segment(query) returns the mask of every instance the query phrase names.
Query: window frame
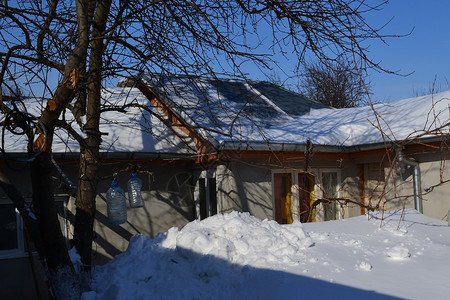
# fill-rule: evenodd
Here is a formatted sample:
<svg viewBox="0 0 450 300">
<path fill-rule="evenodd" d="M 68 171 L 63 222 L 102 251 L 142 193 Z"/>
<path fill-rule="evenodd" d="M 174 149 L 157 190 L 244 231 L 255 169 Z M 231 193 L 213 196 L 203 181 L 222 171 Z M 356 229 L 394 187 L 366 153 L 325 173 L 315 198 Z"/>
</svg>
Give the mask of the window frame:
<svg viewBox="0 0 450 300">
<path fill-rule="evenodd" d="M 202 220 L 218 213 L 219 210 L 218 203 L 216 173 L 216 169 L 210 169 L 206 170 L 202 170 L 195 184 L 194 193 L 196 216 L 196 220 Z"/>
<path fill-rule="evenodd" d="M 341 174 L 341 170 L 338 168 L 321 168 L 315 170 L 318 176 L 315 176 L 316 180 L 315 193 L 316 200 L 317 199 L 323 198 L 323 186 L 322 179 L 323 173 L 337 173 L 337 180 L 336 193 L 335 198 L 341 197 L 342 181 Z M 324 208 L 325 210 L 324 204 L 320 204 L 320 210 L 315 212 L 317 217 L 320 221 L 325 221 Z M 344 209 L 338 205 L 336 207 L 336 215 L 335 220 L 344 219 Z"/>
<path fill-rule="evenodd" d="M 26 253 L 25 252 L 26 248 L 25 247 L 25 242 L 23 232 L 24 228 L 23 227 L 23 222 L 18 211 L 10 200 L 2 198 L 0 201 L 0 205 L 12 205 L 14 216 L 15 214 L 16 225 L 17 248 L 8 249 L 4 250 L 0 250 L 0 259 L 4 259 L 24 257 Z"/>
<path fill-rule="evenodd" d="M 298 181 L 299 173 L 303 173 L 303 171 L 283 169 L 272 169 L 271 172 L 272 198 L 272 216 L 273 220 L 276 220 L 276 206 L 274 177 L 276 173 L 291 173 L 291 182 L 292 208 L 291 208 L 293 220 L 300 221 L 300 212 L 299 183 Z M 322 174 L 328 172 L 337 172 L 337 193 L 336 197 L 341 197 L 342 180 L 340 168 L 312 168 L 307 172 L 314 176 L 313 200 L 317 200 L 323 197 L 323 193 Z M 324 221 L 324 205 L 320 203 L 319 209 L 316 209 L 313 222 L 318 221 Z M 336 208 L 336 220 L 344 218 L 344 209 L 338 206 Z"/>
<path fill-rule="evenodd" d="M 14 206 L 13 202 L 8 198 L 0 198 L 0 205 L 13 205 L 16 222 L 17 248 L 12 249 L 0 250 L 0 260 L 3 259 L 22 258 L 28 256 L 28 252 L 26 242 L 25 229 L 23 220 L 18 210 Z M 68 204 L 69 196 L 55 196 L 55 202 L 62 203 L 63 215 L 58 214 L 59 222 L 61 226 L 61 231 L 67 242 L 69 237 L 70 229 L 69 222 L 67 218 Z M 26 198 L 25 201 L 29 204 L 31 203 L 31 199 Z M 33 255 L 37 255 L 37 251 L 32 251 Z M 33 247 L 32 245 L 29 246 Z"/>
</svg>

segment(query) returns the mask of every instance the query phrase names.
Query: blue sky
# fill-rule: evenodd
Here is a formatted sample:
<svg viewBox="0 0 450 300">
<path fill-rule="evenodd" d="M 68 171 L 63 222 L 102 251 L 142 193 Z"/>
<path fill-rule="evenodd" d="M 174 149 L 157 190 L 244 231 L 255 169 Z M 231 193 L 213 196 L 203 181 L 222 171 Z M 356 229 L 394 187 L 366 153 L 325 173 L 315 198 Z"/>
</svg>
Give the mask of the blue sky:
<svg viewBox="0 0 450 300">
<path fill-rule="evenodd" d="M 450 90 L 450 19 L 448 15 L 450 11 L 450 1 L 446 0 L 391 0 L 380 12 L 373 11 L 366 15 L 368 23 L 374 27 L 381 26 L 393 18 L 382 33 L 397 35 L 406 34 L 413 30 L 409 36 L 398 38 L 387 39 L 387 45 L 377 41 L 371 41 L 369 56 L 380 62 L 383 67 L 404 74 L 412 74 L 408 76 L 399 76 L 376 72 L 370 72 L 372 100 L 376 102 L 388 102 L 429 93 L 436 77 L 436 87 L 438 91 Z M 258 71 L 251 68 L 247 70 L 251 79 L 263 79 Z M 282 69 L 292 76 L 291 69 L 294 64 L 290 62 L 283 62 Z M 279 76 L 284 77 L 278 69 Z"/>
<path fill-rule="evenodd" d="M 430 91 L 436 77 L 436 88 L 441 91 L 450 89 L 450 20 L 449 16 L 450 10 L 450 1 L 440 0 L 393 0 L 380 12 L 374 13 L 367 21 L 379 24 L 394 17 L 384 32 L 395 34 L 407 33 L 414 28 L 413 32 L 407 37 L 388 39 L 388 46 L 380 43 L 372 44 L 370 55 L 381 62 L 384 67 L 406 74 L 413 72 L 414 73 L 406 77 L 371 72 L 372 91 L 374 100 L 386 102 L 421 95 Z"/>
<path fill-rule="evenodd" d="M 373 102 L 388 102 L 428 94 L 432 92 L 433 82 L 436 92 L 450 90 L 450 16 L 450 0 L 391 0 L 379 11 L 372 11 L 365 14 L 366 22 L 374 28 L 379 28 L 385 26 L 381 32 L 382 35 L 399 36 L 385 39 L 386 43 L 376 40 L 367 41 L 363 46 L 369 46 L 368 56 L 384 68 L 406 76 L 395 75 L 381 72 L 370 71 L 368 80 L 371 88 L 371 98 Z M 297 58 L 289 56 L 285 59 L 278 56 L 281 68 L 274 71 L 275 75 L 279 75 L 281 82 L 287 77 L 295 75 L 292 70 L 295 64 L 292 60 Z M 258 71 L 249 67 L 249 78 L 265 80 Z M 284 82 L 289 89 L 297 90 L 298 80 L 294 77 L 293 81 Z M 379 1 L 366 0 L 371 4 L 379 3 Z"/>
</svg>

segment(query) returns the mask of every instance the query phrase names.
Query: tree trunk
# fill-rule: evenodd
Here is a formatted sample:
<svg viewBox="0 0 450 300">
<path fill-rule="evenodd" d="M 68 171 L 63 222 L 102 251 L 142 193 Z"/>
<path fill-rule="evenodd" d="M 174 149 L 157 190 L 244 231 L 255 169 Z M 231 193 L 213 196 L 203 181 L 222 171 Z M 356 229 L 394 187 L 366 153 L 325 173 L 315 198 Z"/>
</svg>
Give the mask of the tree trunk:
<svg viewBox="0 0 450 300">
<path fill-rule="evenodd" d="M 80 299 L 80 287 L 70 259 L 64 238 L 61 231 L 52 187 L 52 169 L 51 154 L 45 151 L 35 159 L 31 164 L 31 175 L 33 190 L 32 195 L 34 211 L 39 222 L 39 227 L 48 270 L 48 274 L 52 290 L 56 299 Z"/>
<path fill-rule="evenodd" d="M 91 53 L 89 61 L 88 93 L 85 130 L 87 137 L 85 140 L 85 145 L 80 152 L 80 158 L 79 179 L 77 195 L 76 216 L 74 236 L 74 243 L 84 265 L 83 270 L 90 271 L 93 235 L 93 227 L 95 215 L 95 201 L 97 185 L 97 174 L 99 158 L 99 149 L 101 142 L 101 138 L 99 129 L 100 117 L 102 68 L 103 66 L 102 61 L 104 46 L 103 32 L 106 27 L 106 23 L 111 5 L 111 0 L 98 1 L 95 11 L 92 27 L 92 32 Z"/>
<path fill-rule="evenodd" d="M 93 227 L 96 207 L 95 202 L 97 182 L 96 174 L 97 172 L 98 154 L 89 150 L 82 150 L 80 154 L 80 168 L 79 166 L 80 177 L 78 184 L 76 208 L 76 213 L 74 235 L 74 244 L 83 264 L 82 271 L 89 271 L 91 266 L 91 259 L 93 235 Z"/>
</svg>

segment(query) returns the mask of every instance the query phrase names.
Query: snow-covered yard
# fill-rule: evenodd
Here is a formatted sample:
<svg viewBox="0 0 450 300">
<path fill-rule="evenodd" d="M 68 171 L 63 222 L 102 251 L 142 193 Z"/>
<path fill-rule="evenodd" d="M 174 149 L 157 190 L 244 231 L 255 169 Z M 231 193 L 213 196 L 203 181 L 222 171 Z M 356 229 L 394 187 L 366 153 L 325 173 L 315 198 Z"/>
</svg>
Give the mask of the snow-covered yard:
<svg viewBox="0 0 450 300">
<path fill-rule="evenodd" d="M 394 298 L 419 299 L 450 299 L 450 227 L 448 222 L 426 217 L 413 210 L 380 213 L 342 220 L 317 223 L 280 225 L 273 221 L 255 219 L 247 213 L 233 213 L 214 216 L 202 221 L 191 222 L 180 230 L 173 228 L 153 240 L 143 235 L 136 235 L 132 239 L 127 250 L 109 263 L 95 268 L 93 274 L 92 291 L 84 294 L 84 299 L 295 299 L 306 297 L 317 299 L 355 299 Z"/>
</svg>

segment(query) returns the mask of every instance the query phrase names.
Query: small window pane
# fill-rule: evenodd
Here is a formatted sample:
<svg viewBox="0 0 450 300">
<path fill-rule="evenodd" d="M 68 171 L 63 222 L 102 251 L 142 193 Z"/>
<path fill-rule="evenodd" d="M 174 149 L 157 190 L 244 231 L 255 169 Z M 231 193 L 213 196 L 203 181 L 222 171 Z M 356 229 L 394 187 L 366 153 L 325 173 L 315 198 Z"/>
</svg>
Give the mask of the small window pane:
<svg viewBox="0 0 450 300">
<path fill-rule="evenodd" d="M 15 210 L 13 204 L 2 204 L 0 207 L 0 237 L 1 241 L 0 246 L 0 250 L 9 250 L 18 248 L 17 227 L 17 223 Z"/>
<path fill-rule="evenodd" d="M 218 214 L 217 213 L 217 203 L 216 184 L 216 179 L 214 178 L 208 178 L 209 195 L 210 211 L 210 216 Z"/>
<path fill-rule="evenodd" d="M 199 178 L 198 182 L 199 188 L 199 192 L 200 212 L 200 219 L 202 220 L 206 218 L 207 218 L 207 214 L 206 191 L 206 182 L 205 178 Z"/>
<path fill-rule="evenodd" d="M 323 172 L 322 175 L 322 183 L 324 191 L 325 197 L 330 198 L 336 198 L 337 190 L 337 172 Z"/>
<path fill-rule="evenodd" d="M 299 191 L 298 189 L 299 199 L 300 222 L 303 223 L 314 221 L 315 216 L 313 211 L 311 215 L 310 214 L 311 205 L 314 200 L 314 187 L 315 179 L 313 174 L 309 173 L 302 172 L 298 174 L 298 183 Z"/>
<path fill-rule="evenodd" d="M 337 172 L 322 172 L 322 186 L 324 194 L 324 198 L 328 199 L 332 199 L 337 197 L 338 187 L 337 176 Z M 324 204 L 324 217 L 325 221 L 331 220 L 335 220 L 337 217 L 337 207 L 335 202 L 331 202 L 333 203 Z"/>
</svg>

